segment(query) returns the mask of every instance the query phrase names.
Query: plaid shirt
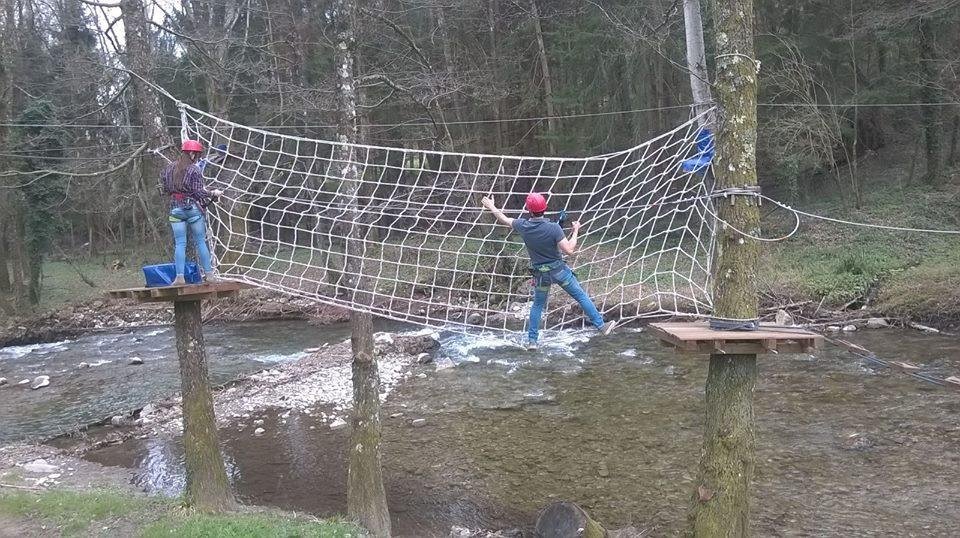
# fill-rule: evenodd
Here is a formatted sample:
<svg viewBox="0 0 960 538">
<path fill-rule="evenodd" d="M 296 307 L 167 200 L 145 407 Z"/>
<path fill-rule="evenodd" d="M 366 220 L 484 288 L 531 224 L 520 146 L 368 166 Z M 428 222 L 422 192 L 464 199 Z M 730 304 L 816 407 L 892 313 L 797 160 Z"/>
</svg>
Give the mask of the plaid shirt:
<svg viewBox="0 0 960 538">
<path fill-rule="evenodd" d="M 173 178 L 175 163 L 171 163 L 161 172 L 161 182 L 164 193 L 171 196 L 171 209 L 183 209 L 195 204 L 202 210 L 208 205 L 212 195 L 204 187 L 202 171 L 197 165 L 191 165 L 186 169 L 183 186 L 179 191 L 175 190 Z"/>
</svg>

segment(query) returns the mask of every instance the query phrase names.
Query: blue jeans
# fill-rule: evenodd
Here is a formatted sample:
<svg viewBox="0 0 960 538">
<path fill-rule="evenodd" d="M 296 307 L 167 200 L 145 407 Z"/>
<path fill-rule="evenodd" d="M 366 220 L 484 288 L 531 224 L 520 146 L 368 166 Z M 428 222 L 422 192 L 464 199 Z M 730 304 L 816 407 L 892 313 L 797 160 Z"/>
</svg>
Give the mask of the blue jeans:
<svg viewBox="0 0 960 538">
<path fill-rule="evenodd" d="M 173 232 L 175 248 L 174 253 L 174 260 L 177 276 L 183 276 L 185 271 L 187 238 L 188 228 L 198 255 L 203 272 L 208 275 L 212 273 L 212 266 L 211 257 L 206 240 L 206 225 L 203 213 L 195 204 L 185 208 L 173 208 L 170 212 L 169 219 Z"/>
<path fill-rule="evenodd" d="M 537 342 L 540 324 L 544 308 L 546 306 L 551 284 L 555 283 L 560 285 L 562 289 L 577 301 L 592 324 L 598 329 L 602 328 L 604 321 L 598 310 L 581 286 L 576 277 L 568 266 L 563 264 L 559 267 L 547 272 L 537 272 L 534 277 L 534 301 L 530 312 L 528 334 L 530 341 Z"/>
</svg>

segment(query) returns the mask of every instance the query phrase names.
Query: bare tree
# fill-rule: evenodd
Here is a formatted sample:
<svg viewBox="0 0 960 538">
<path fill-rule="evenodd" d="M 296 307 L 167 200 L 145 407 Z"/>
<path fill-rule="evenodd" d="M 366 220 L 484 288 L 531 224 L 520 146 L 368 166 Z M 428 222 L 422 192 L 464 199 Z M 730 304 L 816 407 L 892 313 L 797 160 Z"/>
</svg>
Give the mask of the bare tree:
<svg viewBox="0 0 960 538">
<path fill-rule="evenodd" d="M 351 316 L 353 403 L 352 429 L 349 446 L 348 493 L 348 515 L 357 519 L 374 537 L 389 537 L 392 532 L 382 475 L 381 461 L 380 380 L 374 349 L 372 326 L 372 314 L 353 309 Z M 355 30 L 357 7 L 355 0 L 336 0 L 330 13 L 335 35 L 336 92 L 339 110 L 338 133 L 335 162 L 342 163 L 340 174 L 343 179 L 340 194 L 346 207 L 345 218 L 350 225 L 339 227 L 346 236 L 346 273 L 356 286 L 361 303 L 372 300 L 371 294 L 364 292 L 370 284 L 364 273 L 361 231 L 363 227 L 356 209 L 361 173 L 357 166 L 354 144 L 358 142 L 357 100 L 356 77 L 354 71 L 356 47 Z"/>
</svg>

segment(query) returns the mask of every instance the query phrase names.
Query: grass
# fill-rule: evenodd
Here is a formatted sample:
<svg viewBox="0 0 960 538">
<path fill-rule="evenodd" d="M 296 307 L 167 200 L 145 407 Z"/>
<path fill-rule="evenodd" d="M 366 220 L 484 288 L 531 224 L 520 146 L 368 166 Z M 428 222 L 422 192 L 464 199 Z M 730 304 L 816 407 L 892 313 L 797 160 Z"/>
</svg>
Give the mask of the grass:
<svg viewBox="0 0 960 538">
<path fill-rule="evenodd" d="M 64 536 L 79 536 L 95 522 L 122 517 L 131 517 L 149 511 L 160 509 L 164 506 L 164 502 L 117 492 L 103 491 L 84 493 L 65 491 L 49 491 L 40 493 L 32 493 L 18 492 L 0 495 L 0 513 L 24 519 L 29 519 L 57 526 Z"/>
<path fill-rule="evenodd" d="M 140 536 L 146 538 L 175 537 L 211 538 L 252 537 L 275 538 L 302 537 L 343 538 L 361 536 L 361 531 L 348 522 L 317 520 L 274 511 L 248 511 L 219 515 L 199 513 L 179 507 L 174 501 L 111 491 L 76 492 L 68 491 L 18 492 L 0 494 L 0 515 L 8 516 L 29 523 L 31 527 L 56 527 L 63 536 L 113 535 Z M 3 522 L 0 518 L 0 534 L 3 534 Z"/>
<path fill-rule="evenodd" d="M 342 538 L 357 537 L 361 535 L 356 526 L 347 523 L 331 521 L 322 522 L 291 519 L 269 514 L 227 515 L 216 516 L 212 515 L 193 514 L 182 518 L 159 521 L 146 527 L 141 536 L 145 538 L 187 537 L 198 538 L 246 538 L 250 537 L 267 538 Z"/>
<path fill-rule="evenodd" d="M 868 297 L 875 309 L 886 314 L 924 319 L 960 320 L 960 238 L 953 235 L 890 231 L 805 220 L 798 235 L 789 241 L 769 246 L 765 251 L 761 274 L 761 287 L 770 295 L 788 301 L 808 300 L 823 301 L 825 306 L 837 306 Z M 823 196 L 816 202 L 801 204 L 804 209 L 814 213 L 861 222 L 931 229 L 960 229 L 960 197 L 954 185 L 934 187 L 923 185 L 903 187 L 888 180 L 898 172 L 892 169 L 885 178 L 878 174 L 871 183 L 861 210 L 854 210 L 837 197 Z M 764 224 L 770 235 L 782 230 L 787 217 L 779 211 L 767 217 Z"/>
</svg>

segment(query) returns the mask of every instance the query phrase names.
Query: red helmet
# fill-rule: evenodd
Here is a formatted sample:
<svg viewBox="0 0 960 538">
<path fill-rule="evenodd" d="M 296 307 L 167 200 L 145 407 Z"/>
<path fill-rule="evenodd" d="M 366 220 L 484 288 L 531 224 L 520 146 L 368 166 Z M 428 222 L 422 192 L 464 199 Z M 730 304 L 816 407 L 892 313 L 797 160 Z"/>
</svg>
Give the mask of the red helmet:
<svg viewBox="0 0 960 538">
<path fill-rule="evenodd" d="M 545 197 L 539 193 L 531 193 L 526 196 L 525 208 L 532 213 L 542 213 L 546 211 L 547 207 L 547 203 Z"/>
<path fill-rule="evenodd" d="M 201 143 L 195 140 L 188 140 L 183 140 L 181 149 L 185 152 L 203 152 L 203 147 Z"/>
</svg>

